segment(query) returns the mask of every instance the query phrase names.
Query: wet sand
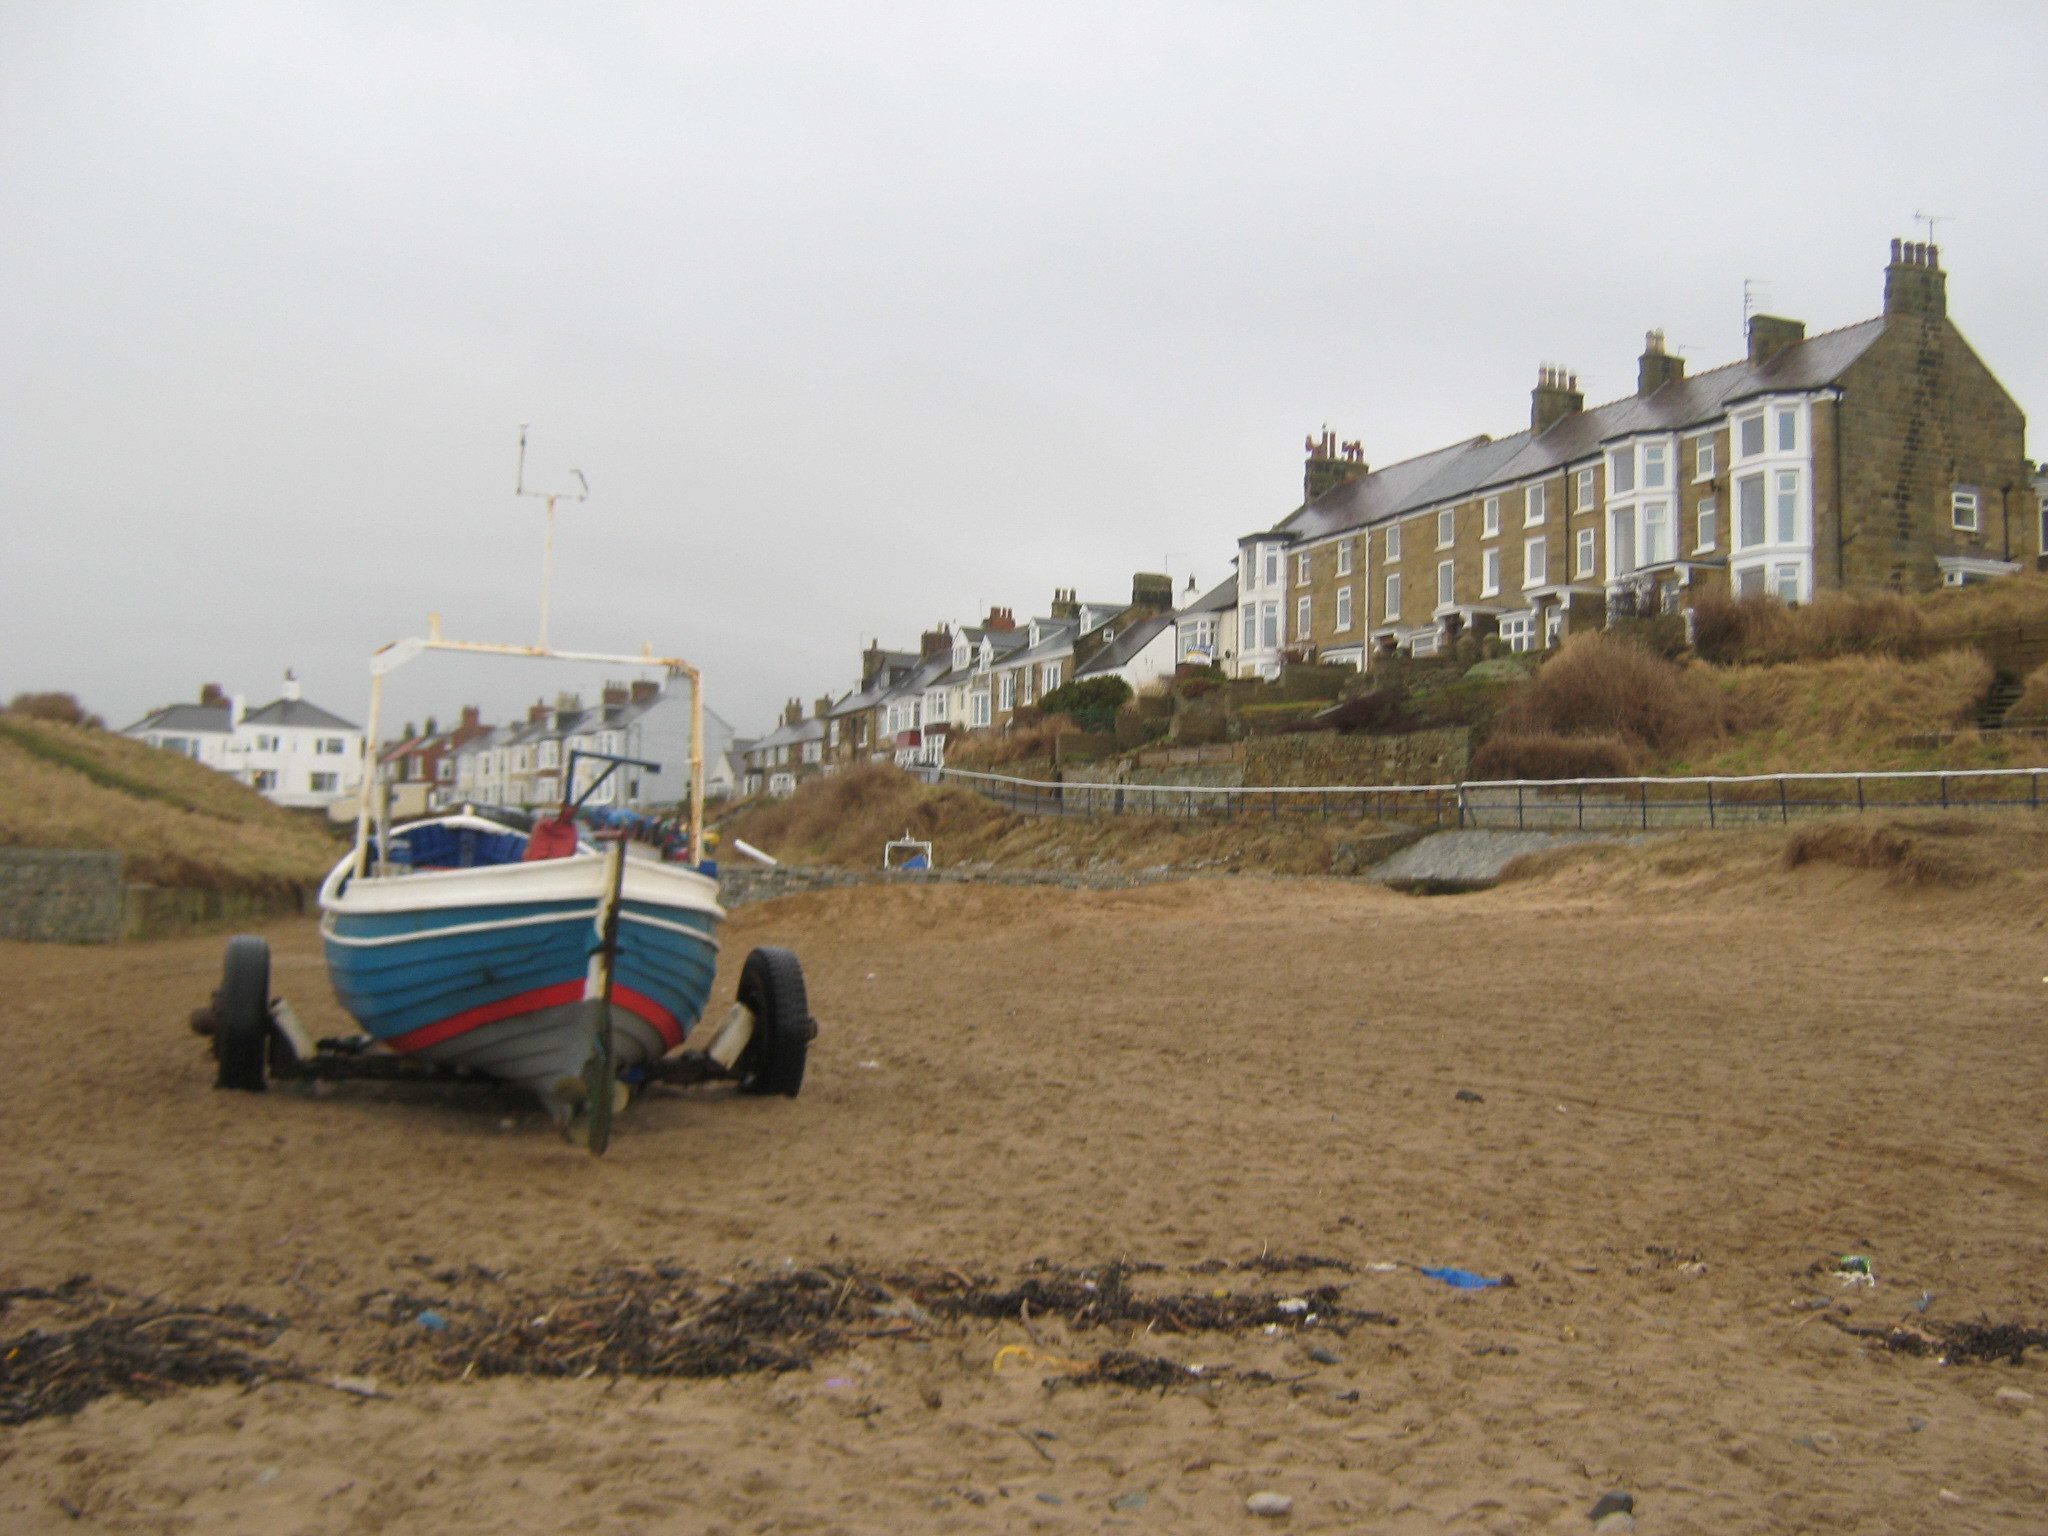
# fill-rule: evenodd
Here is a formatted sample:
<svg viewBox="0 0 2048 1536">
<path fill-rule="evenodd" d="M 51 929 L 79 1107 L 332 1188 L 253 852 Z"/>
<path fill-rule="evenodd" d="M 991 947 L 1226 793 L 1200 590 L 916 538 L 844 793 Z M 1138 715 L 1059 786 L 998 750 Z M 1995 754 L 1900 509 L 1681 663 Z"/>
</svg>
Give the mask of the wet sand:
<svg viewBox="0 0 2048 1536">
<path fill-rule="evenodd" d="M 493 1091 L 357 1086 L 250 1097 L 213 1091 L 211 1062 L 183 1022 L 218 974 L 218 938 L 89 950 L 0 944 L 0 1041 L 11 1067 L 0 1134 L 0 1286 L 49 1285 L 82 1271 L 103 1286 L 188 1304 L 244 1303 L 291 1319 L 272 1351 L 327 1375 L 371 1373 L 390 1396 L 365 1401 L 308 1382 L 181 1391 L 0 1430 L 0 1530 L 145 1532 L 1244 1530 L 1252 1491 L 1289 1494 L 1297 1531 L 1581 1531 L 1600 1492 L 1630 1489 L 1642 1532 L 2040 1530 L 2048 1500 L 2048 1364 L 1951 1366 L 1890 1353 L 1831 1324 L 1890 1324 L 1931 1291 L 1926 1319 L 2047 1322 L 2048 937 L 2038 907 L 1971 892 L 1904 893 L 1871 877 L 1818 868 L 1730 886 L 1559 878 L 1430 900 L 1329 880 L 1211 879 L 1122 891 L 955 887 L 836 890 L 740 910 L 726 929 L 725 987 L 753 943 L 797 948 L 823 1029 L 800 1100 L 739 1100 L 719 1088 L 655 1095 L 631 1108 L 603 1162 L 559 1141 L 532 1107 Z M 1002 1277 L 1039 1258 L 1089 1265 L 1122 1255 L 1165 1266 L 1147 1284 L 1201 1288 L 1333 1283 L 1399 1323 L 1328 1341 L 1333 1366 L 1288 1332 L 1126 1338 L 1006 1320 L 861 1341 L 807 1370 L 709 1380 L 443 1380 L 362 1298 L 469 1264 L 543 1291 L 608 1265 L 666 1260 L 716 1276 L 797 1263 L 934 1264 Z M 1128 1346 L 1219 1373 L 1201 1389 L 1046 1388 L 1058 1358 Z M 342 1032 L 309 922 L 276 926 L 276 984 L 318 1032 Z M 1268 1281 L 1210 1268 L 1266 1251 L 1334 1256 L 1355 1270 Z M 1418 1263 L 1513 1275 L 1514 1287 L 1458 1293 L 1418 1274 Z M 1879 1284 L 1852 1288 L 1810 1270 L 1850 1251 L 1869 1255 Z M 48 1314 L 18 1303 L 0 1322 L 9 1336 Z"/>
</svg>

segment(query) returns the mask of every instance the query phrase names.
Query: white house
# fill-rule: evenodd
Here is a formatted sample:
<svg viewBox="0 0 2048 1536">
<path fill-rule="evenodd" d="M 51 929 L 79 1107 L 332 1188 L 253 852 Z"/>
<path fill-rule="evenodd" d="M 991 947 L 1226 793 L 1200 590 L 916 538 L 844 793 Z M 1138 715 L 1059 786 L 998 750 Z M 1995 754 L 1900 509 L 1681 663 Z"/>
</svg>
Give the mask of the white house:
<svg viewBox="0 0 2048 1536">
<path fill-rule="evenodd" d="M 1136 693 L 1173 676 L 1178 658 L 1178 630 L 1173 614 L 1157 614 L 1136 619 L 1116 631 L 1100 650 L 1076 667 L 1075 677 L 1078 682 L 1101 676 L 1121 677 Z"/>
<path fill-rule="evenodd" d="M 364 744 L 362 728 L 304 699 L 294 673 L 286 672 L 283 697 L 246 713 L 240 696 L 228 697 L 212 684 L 203 690 L 198 705 L 171 705 L 128 727 L 122 734 L 186 756 L 238 778 L 277 804 L 298 808 L 324 808 L 355 797 L 360 791 Z"/>
</svg>

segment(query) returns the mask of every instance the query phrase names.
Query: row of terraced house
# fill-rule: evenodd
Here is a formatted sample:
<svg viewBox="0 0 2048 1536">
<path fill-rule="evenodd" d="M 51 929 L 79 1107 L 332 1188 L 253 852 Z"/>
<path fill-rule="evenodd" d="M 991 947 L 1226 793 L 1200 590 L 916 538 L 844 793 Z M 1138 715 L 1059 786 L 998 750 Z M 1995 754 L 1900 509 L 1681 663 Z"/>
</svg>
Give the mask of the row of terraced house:
<svg viewBox="0 0 2048 1536">
<path fill-rule="evenodd" d="M 2027 457 L 2024 414 L 1947 315 L 1947 276 L 1934 245 L 1893 240 L 1878 316 L 1808 337 L 1803 322 L 1759 313 L 1748 320 L 1746 357 L 1693 376 L 1657 330 L 1646 334 L 1634 394 L 1588 409 L 1574 373 L 1552 364 L 1539 368 L 1526 429 L 1500 439 L 1482 434 L 1379 469 L 1328 430 L 1308 441 L 1302 505 L 1240 541 L 1234 577 L 1177 608 L 1165 577 L 1139 576 L 1128 604 L 1082 604 L 1060 591 L 1045 616 L 1021 623 L 995 608 L 979 626 L 926 633 L 917 652 L 866 651 L 858 684 L 839 697 L 790 703 L 776 731 L 742 748 L 746 788 L 785 793 L 803 776 L 854 760 L 935 761 L 958 730 L 998 730 L 1058 680 L 1111 673 L 1142 689 L 1184 664 L 1219 664 L 1232 676 L 1274 677 L 1288 660 L 1339 662 L 1366 669 L 1382 654 L 1432 655 L 1466 633 L 1494 637 L 1511 650 L 1545 649 L 1617 612 L 1684 611 L 1702 591 L 1768 594 L 1796 603 L 1839 589 L 1927 590 L 2039 567 L 2048 544 L 2048 476 Z"/>
</svg>

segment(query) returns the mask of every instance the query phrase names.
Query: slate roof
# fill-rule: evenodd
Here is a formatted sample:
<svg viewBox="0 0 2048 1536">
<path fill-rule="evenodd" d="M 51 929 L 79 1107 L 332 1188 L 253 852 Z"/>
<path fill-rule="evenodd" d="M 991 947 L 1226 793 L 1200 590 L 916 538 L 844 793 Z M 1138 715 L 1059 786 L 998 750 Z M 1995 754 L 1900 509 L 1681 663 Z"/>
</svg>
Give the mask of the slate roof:
<svg viewBox="0 0 2048 1536">
<path fill-rule="evenodd" d="M 280 699 L 248 713 L 243 719 L 246 724 L 356 731 L 359 727 L 303 699 Z"/>
<path fill-rule="evenodd" d="M 1479 436 L 1381 469 L 1334 488 L 1291 514 L 1270 531 L 1309 541 L 1403 513 L 1460 500 L 1486 489 L 1508 486 L 1594 457 L 1605 443 L 1640 434 L 1677 431 L 1716 422 L 1740 401 L 1767 393 L 1816 389 L 1836 381 L 1882 334 L 1887 321 L 1882 316 L 1795 342 L 1761 365 L 1744 359 L 1693 377 L 1671 380 L 1646 397 L 1633 395 L 1566 416 L 1540 435 L 1529 429 L 1501 439 Z"/>
<path fill-rule="evenodd" d="M 1130 662 L 1161 633 L 1174 627 L 1174 615 L 1160 614 L 1135 620 L 1085 663 L 1076 668 L 1076 678 L 1113 670 Z"/>
<path fill-rule="evenodd" d="M 1074 632 L 1078 627 L 1078 621 L 1069 619 L 1045 620 L 1039 621 L 1040 639 L 1036 646 L 1030 646 L 1004 659 L 1004 666 L 1032 664 L 1043 660 L 1070 654 L 1073 648 Z"/>
<path fill-rule="evenodd" d="M 226 734 L 232 731 L 231 710 L 228 705 L 175 704 L 154 711 L 126 729 L 123 734 L 133 734 L 145 732 L 185 732 Z"/>
<path fill-rule="evenodd" d="M 1238 577 L 1234 574 L 1178 611 L 1181 615 L 1204 614 L 1214 612 L 1227 612 L 1236 607 L 1238 596 Z"/>
</svg>

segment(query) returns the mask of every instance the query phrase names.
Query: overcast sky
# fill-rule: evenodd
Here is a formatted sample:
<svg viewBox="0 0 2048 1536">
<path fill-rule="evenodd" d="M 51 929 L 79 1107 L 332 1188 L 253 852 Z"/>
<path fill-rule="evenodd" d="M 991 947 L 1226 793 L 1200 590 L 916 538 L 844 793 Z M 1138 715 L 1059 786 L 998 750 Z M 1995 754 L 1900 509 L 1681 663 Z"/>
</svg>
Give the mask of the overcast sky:
<svg viewBox="0 0 2048 1536">
<path fill-rule="evenodd" d="M 933 622 L 1044 611 L 1055 585 L 1115 598 L 1139 568 L 1220 580 L 1240 534 L 1274 523 L 1299 501 L 1302 438 L 1326 423 L 1381 465 L 1471 434 L 1522 429 L 1538 363 L 1575 366 L 1594 402 L 1631 391 L 1645 328 L 1662 326 L 1696 371 L 1739 356 L 1744 279 L 1814 332 L 1877 314 L 1888 241 L 1938 213 L 1953 316 L 2025 410 L 2048 409 L 2048 200 L 2039 188 L 2048 10 L 2032 5 L 944 5 L 94 4 L 8 0 L 0 24 L 0 689 L 69 688 L 118 725 L 214 680 L 261 703 L 296 666 L 311 698 L 360 720 L 369 650 L 441 613 L 455 636 L 524 641 L 536 626 L 541 512 L 512 496 L 516 426 L 532 422 L 529 478 L 547 486 L 581 466 L 595 494 L 560 516 L 553 638 L 578 647 L 678 650 L 706 669 L 707 699 L 745 733 L 766 728 L 781 698 L 846 688 L 868 637 L 907 647 Z M 399 714 L 533 697 L 530 676 L 475 677 L 423 662 L 406 673 Z"/>
</svg>

